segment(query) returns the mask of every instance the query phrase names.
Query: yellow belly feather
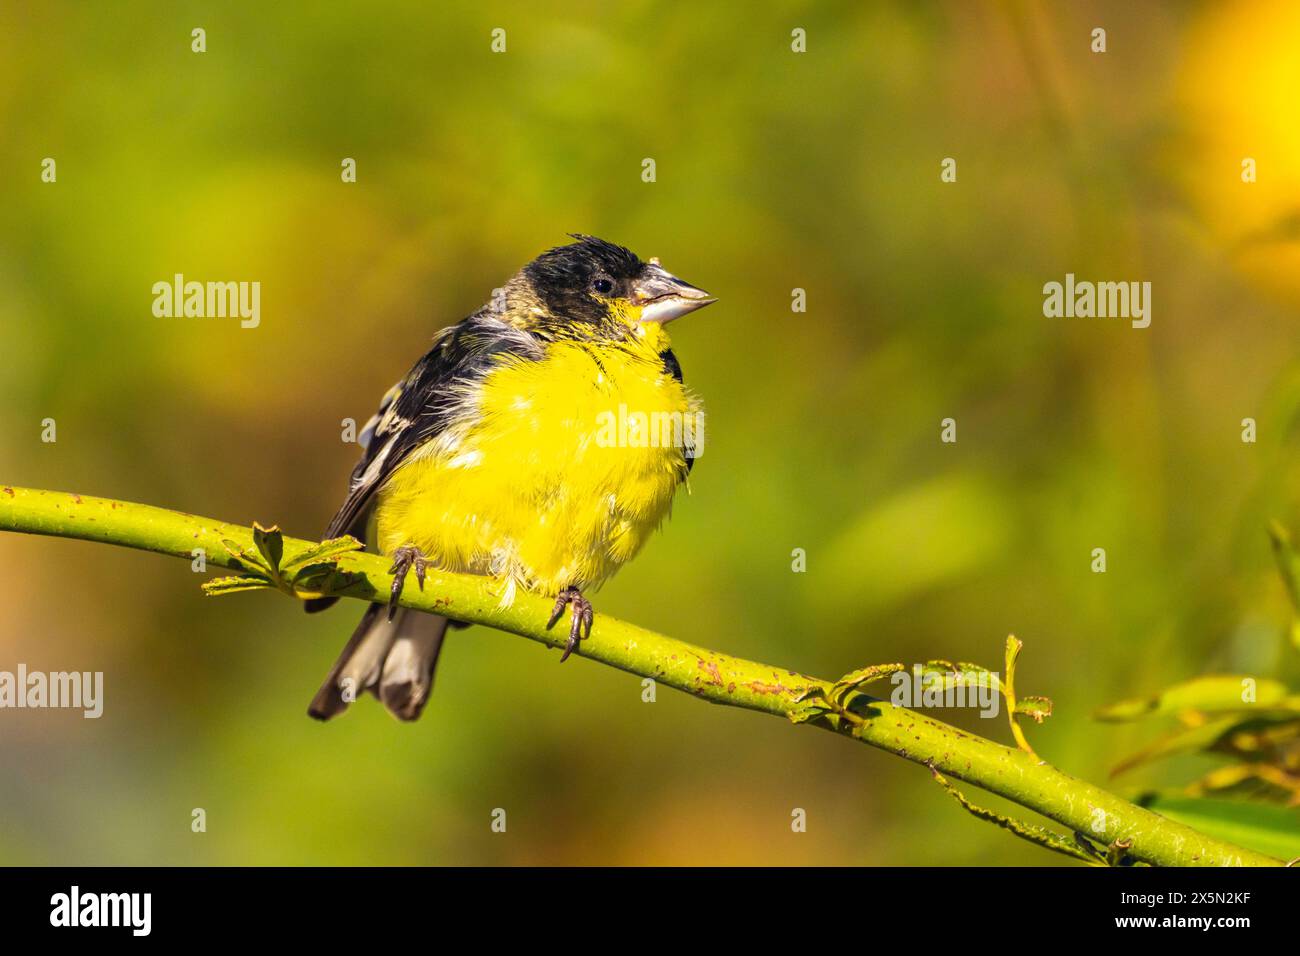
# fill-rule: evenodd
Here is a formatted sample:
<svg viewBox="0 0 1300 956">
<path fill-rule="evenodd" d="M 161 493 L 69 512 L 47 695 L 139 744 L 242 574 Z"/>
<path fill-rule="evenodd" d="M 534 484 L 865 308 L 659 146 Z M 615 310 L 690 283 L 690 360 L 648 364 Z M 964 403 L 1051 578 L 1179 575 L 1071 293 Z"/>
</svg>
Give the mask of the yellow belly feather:
<svg viewBox="0 0 1300 956">
<path fill-rule="evenodd" d="M 389 553 L 403 545 L 415 545 L 442 569 L 491 575 L 502 580 L 502 603 L 510 603 L 517 587 L 552 595 L 567 586 L 596 587 L 635 554 L 667 514 L 685 468 L 681 447 L 664 447 L 663 435 L 633 431 L 630 443 L 610 426 L 620 412 L 656 416 L 699 416 L 699 402 L 664 370 L 654 341 L 629 350 L 553 342 L 542 361 L 512 360 L 491 372 L 468 403 L 465 417 L 399 467 L 379 492 L 373 527 L 380 552 Z"/>
</svg>

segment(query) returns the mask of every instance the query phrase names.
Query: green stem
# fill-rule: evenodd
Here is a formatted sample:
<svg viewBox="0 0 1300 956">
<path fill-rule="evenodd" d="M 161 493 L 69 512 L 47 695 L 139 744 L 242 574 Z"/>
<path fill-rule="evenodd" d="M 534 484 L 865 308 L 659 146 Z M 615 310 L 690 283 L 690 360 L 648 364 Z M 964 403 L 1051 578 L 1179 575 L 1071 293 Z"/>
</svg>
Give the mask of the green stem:
<svg viewBox="0 0 1300 956">
<path fill-rule="evenodd" d="M 1207 836 L 1059 771 L 1026 752 L 971 735 L 919 713 L 859 695 L 846 713 L 831 712 L 805 722 L 858 740 L 1006 798 L 1102 845 L 1129 844 L 1128 858 L 1154 865 L 1281 865 L 1281 861 Z M 805 716 L 808 705 L 797 700 L 812 689 L 829 693 L 833 682 L 695 646 L 599 614 L 593 631 L 577 654 L 712 701 L 790 718 Z M 251 529 L 173 510 L 59 492 L 0 486 L 0 530 L 83 539 L 189 558 L 201 548 L 209 564 L 245 571 L 222 543 L 226 539 L 251 553 L 255 551 Z M 510 608 L 501 608 L 492 583 L 480 577 L 431 571 L 423 590 L 406 587 L 400 604 L 504 630 L 556 648 L 564 643 L 564 629 L 546 630 L 551 599 L 521 592 Z M 391 582 L 386 559 L 356 550 L 337 557 L 338 569 L 358 576 L 344 597 L 385 600 Z M 285 537 L 284 565 L 316 543 Z"/>
</svg>

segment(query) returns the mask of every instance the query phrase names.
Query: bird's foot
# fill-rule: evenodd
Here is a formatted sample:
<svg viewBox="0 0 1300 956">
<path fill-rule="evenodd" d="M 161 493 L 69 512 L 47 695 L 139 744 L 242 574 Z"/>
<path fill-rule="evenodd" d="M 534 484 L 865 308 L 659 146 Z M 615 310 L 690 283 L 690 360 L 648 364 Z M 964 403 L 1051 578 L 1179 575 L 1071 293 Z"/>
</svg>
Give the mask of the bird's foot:
<svg viewBox="0 0 1300 956">
<path fill-rule="evenodd" d="M 420 549 L 410 545 L 400 547 L 393 552 L 394 563 L 388 572 L 394 576 L 388 608 L 388 619 L 391 621 L 395 614 L 408 572 L 414 567 L 419 588 L 423 590 L 428 563 L 426 557 Z"/>
<path fill-rule="evenodd" d="M 571 586 L 559 592 L 546 629 L 553 627 L 564 613 L 565 607 L 572 604 L 572 615 L 569 635 L 560 663 L 564 662 L 577 647 L 581 640 L 590 636 L 594 615 L 593 606 L 581 593 L 577 587 Z"/>
</svg>

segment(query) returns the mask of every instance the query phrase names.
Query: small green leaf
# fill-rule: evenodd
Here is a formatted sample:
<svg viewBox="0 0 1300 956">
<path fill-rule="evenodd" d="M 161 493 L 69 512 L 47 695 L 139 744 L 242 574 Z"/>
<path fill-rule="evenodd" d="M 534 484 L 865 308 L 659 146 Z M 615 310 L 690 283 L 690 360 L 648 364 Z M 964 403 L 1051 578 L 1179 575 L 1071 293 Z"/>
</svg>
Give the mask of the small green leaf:
<svg viewBox="0 0 1300 956">
<path fill-rule="evenodd" d="M 365 580 L 364 575 L 354 572 L 342 572 L 333 561 L 323 561 L 303 568 L 294 575 L 292 582 L 292 591 L 319 592 L 325 590 L 335 593 L 346 591 Z"/>
<path fill-rule="evenodd" d="M 255 521 L 252 526 L 252 535 L 254 543 L 273 576 L 278 576 L 283 555 L 283 537 L 277 525 L 265 528 Z"/>
<path fill-rule="evenodd" d="M 1043 696 L 1030 696 L 1017 699 L 1015 707 L 1016 714 L 1022 714 L 1031 718 L 1037 723 L 1042 723 L 1044 719 L 1052 715 L 1054 705 L 1051 699 Z"/>
<path fill-rule="evenodd" d="M 1148 804 L 1148 809 L 1214 837 L 1285 860 L 1300 858 L 1300 809 L 1233 800 L 1181 797 L 1158 797 Z"/>
<path fill-rule="evenodd" d="M 202 584 L 202 589 L 207 596 L 217 596 L 242 591 L 261 589 L 275 587 L 265 577 L 251 576 L 229 576 L 212 579 Z"/>
<path fill-rule="evenodd" d="M 904 670 L 904 665 L 900 663 L 887 663 L 889 664 L 870 665 L 845 675 L 835 682 L 834 691 L 849 690 L 856 690 L 868 684 L 878 680 L 890 674 Z"/>
<path fill-rule="evenodd" d="M 335 559 L 343 554 L 364 549 L 363 543 L 350 536 L 345 536 L 338 538 L 330 539 L 308 548 L 301 552 L 283 567 L 288 572 L 317 562 Z"/>
<path fill-rule="evenodd" d="M 927 685 L 938 687 L 945 691 L 959 685 L 970 687 L 990 688 L 1000 693 L 1004 690 L 996 674 L 978 665 L 962 662 L 956 663 L 938 660 L 933 660 L 922 665 L 922 675 Z"/>
<path fill-rule="evenodd" d="M 243 568 L 252 573 L 272 577 L 272 571 L 259 556 L 250 555 L 238 544 L 228 539 L 222 539 L 221 543 L 230 556 Z"/>
<path fill-rule="evenodd" d="M 1276 708 L 1289 709 L 1287 687 L 1279 681 L 1255 678 L 1244 675 L 1208 675 L 1173 685 L 1154 697 L 1122 701 L 1102 708 L 1093 715 L 1101 721 L 1129 721 L 1156 714 L 1167 715 L 1192 710 L 1210 713 L 1255 712 Z"/>
<path fill-rule="evenodd" d="M 336 570 L 336 566 L 328 561 L 304 567 L 293 576 L 293 584 L 295 589 L 301 590 L 318 591 L 328 579 Z"/>
</svg>

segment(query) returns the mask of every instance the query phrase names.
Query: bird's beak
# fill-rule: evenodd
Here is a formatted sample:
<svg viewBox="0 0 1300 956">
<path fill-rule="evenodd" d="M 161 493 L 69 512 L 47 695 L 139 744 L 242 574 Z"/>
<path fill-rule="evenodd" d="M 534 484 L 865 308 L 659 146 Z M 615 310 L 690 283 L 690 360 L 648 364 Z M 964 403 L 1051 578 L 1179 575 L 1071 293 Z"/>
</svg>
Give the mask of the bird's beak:
<svg viewBox="0 0 1300 956">
<path fill-rule="evenodd" d="M 642 306 L 640 321 L 663 324 L 717 301 L 706 292 L 676 277 L 662 268 L 656 258 L 644 267 L 640 276 L 633 285 L 631 298 L 633 302 Z"/>
</svg>

